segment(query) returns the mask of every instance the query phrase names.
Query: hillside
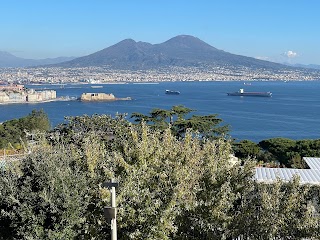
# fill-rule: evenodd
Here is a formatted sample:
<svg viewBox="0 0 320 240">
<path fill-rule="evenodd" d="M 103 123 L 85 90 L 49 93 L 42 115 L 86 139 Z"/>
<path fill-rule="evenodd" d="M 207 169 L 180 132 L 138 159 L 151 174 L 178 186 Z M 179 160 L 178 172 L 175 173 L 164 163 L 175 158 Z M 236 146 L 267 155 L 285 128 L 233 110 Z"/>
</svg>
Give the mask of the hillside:
<svg viewBox="0 0 320 240">
<path fill-rule="evenodd" d="M 38 59 L 28 59 L 17 57 L 7 52 L 1 51 L 0 52 L 0 68 L 9 67 L 23 67 L 38 66 L 43 65 L 54 64 L 67 61 L 74 59 L 74 57 L 60 57 L 56 58 Z"/>
</svg>

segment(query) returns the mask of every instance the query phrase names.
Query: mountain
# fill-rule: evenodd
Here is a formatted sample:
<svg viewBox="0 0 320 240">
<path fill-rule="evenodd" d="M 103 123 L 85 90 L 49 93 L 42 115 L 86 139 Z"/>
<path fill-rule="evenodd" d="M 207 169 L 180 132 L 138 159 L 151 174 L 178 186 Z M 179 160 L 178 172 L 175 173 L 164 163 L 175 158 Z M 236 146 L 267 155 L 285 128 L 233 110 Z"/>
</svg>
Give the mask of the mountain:
<svg viewBox="0 0 320 240">
<path fill-rule="evenodd" d="M 227 67 L 231 70 L 234 68 L 239 68 L 262 69 L 274 71 L 286 69 L 293 69 L 296 67 L 319 69 L 319 65 L 309 65 L 305 66 L 287 65 L 234 54 L 220 50 L 195 37 L 188 35 L 179 35 L 159 44 L 152 44 L 141 41 L 137 42 L 131 39 L 126 39 L 111 46 L 89 55 L 77 58 L 71 57 L 65 57 L 42 59 L 26 59 L 17 57 L 9 53 L 0 51 L 0 67 L 28 67 L 32 66 L 61 67 L 77 67 L 100 66 L 108 66 L 114 69 L 121 69 L 142 70 L 176 66 L 183 67 L 196 67 L 219 66 Z"/>
<path fill-rule="evenodd" d="M 43 65 L 54 64 L 72 60 L 75 57 L 60 57 L 56 58 L 38 59 L 26 59 L 17 57 L 7 52 L 0 51 L 0 68 L 7 67 L 26 67 Z"/>
<path fill-rule="evenodd" d="M 126 39 L 116 44 L 102 50 L 86 56 L 74 59 L 70 61 L 58 64 L 55 66 L 72 67 L 101 66 L 109 65 L 111 68 L 120 69 L 146 69 L 170 66 L 180 66 L 184 67 L 193 66 L 224 65 L 228 65 L 255 68 L 268 68 L 277 69 L 290 68 L 290 67 L 280 64 L 243 56 L 232 54 L 218 49 L 193 36 L 185 35 L 180 35 L 159 44 L 152 44 L 144 42 L 137 42 L 131 39 Z"/>
<path fill-rule="evenodd" d="M 283 63 L 286 65 L 296 67 L 303 68 L 312 69 L 316 69 L 320 70 L 320 65 L 314 64 L 295 64 Z"/>
</svg>

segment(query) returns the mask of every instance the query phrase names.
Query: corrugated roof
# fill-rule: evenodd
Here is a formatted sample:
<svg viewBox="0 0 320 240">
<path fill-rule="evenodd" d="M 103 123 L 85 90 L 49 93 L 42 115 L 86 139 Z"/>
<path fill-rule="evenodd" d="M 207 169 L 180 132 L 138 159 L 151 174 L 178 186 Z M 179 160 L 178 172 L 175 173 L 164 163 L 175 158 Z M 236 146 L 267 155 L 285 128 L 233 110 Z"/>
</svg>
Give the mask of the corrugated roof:
<svg viewBox="0 0 320 240">
<path fill-rule="evenodd" d="M 257 167 L 255 170 L 255 179 L 259 182 L 273 182 L 278 179 L 280 179 L 284 181 L 290 181 L 296 175 L 300 177 L 300 183 L 303 184 L 320 184 L 320 158 L 305 157 L 303 158 L 307 164 L 310 168 L 311 169 L 303 169 L 281 168 L 271 168 Z"/>
<path fill-rule="evenodd" d="M 311 169 L 316 169 L 320 170 L 320 158 L 309 157 L 305 157 L 303 158 L 304 160 L 310 168 Z"/>
</svg>

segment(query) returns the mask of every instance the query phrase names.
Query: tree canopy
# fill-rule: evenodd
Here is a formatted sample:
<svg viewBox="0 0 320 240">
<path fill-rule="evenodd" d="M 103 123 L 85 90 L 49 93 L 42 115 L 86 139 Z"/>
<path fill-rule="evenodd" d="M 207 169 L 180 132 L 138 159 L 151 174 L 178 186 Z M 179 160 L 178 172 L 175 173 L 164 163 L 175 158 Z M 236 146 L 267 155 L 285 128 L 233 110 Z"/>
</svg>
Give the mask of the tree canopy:
<svg viewBox="0 0 320 240">
<path fill-rule="evenodd" d="M 235 155 L 243 160 L 249 157 L 254 158 L 258 161 L 270 165 L 281 165 L 286 167 L 301 168 L 306 168 L 306 165 L 302 158 L 305 157 L 320 157 L 320 140 L 318 139 L 313 140 L 309 139 L 301 140 L 293 140 L 285 138 L 273 138 L 260 141 L 259 143 L 255 143 L 251 141 L 247 140 L 242 140 L 238 142 L 233 142 L 233 148 Z"/>
<path fill-rule="evenodd" d="M 197 138 L 191 130 L 187 130 L 183 138 L 177 138 L 170 129 L 154 129 L 144 123 L 136 125 L 132 124 L 120 116 L 113 118 L 105 115 L 70 117 L 69 122 L 52 130 L 35 150 L 22 161 L 9 164 L 0 173 L 0 239 L 110 239 L 110 225 L 103 216 L 103 206 L 110 206 L 110 192 L 101 185 L 112 178 L 118 180 L 117 197 L 118 213 L 117 217 L 118 231 L 118 239 L 234 239 L 238 237 L 245 239 L 293 239 L 316 238 L 320 235 L 319 222 L 319 188 L 299 184 L 298 178 L 286 183 L 279 181 L 274 184 L 263 184 L 255 182 L 253 178 L 254 161 L 246 161 L 242 167 L 238 164 L 232 165 L 228 158 L 232 151 L 230 142 L 223 139 L 210 140 Z"/>
<path fill-rule="evenodd" d="M 50 122 L 46 113 L 42 110 L 34 110 L 28 115 L 24 117 L 3 122 L 0 126 L 0 148 L 7 148 L 9 144 L 18 148 L 21 143 L 26 141 L 26 132 L 31 132 L 35 130 L 42 131 L 48 131 L 50 128 Z"/>
<path fill-rule="evenodd" d="M 213 139 L 228 134 L 230 128 L 226 125 L 221 126 L 223 119 L 217 118 L 218 114 L 212 114 L 203 116 L 197 115 L 193 115 L 189 116 L 191 112 L 196 111 L 181 105 L 177 106 L 173 106 L 170 110 L 160 109 L 153 109 L 148 116 L 141 113 L 132 113 L 131 118 L 134 118 L 134 121 L 140 123 L 143 121 L 150 125 L 152 128 L 157 129 L 164 130 L 170 126 L 171 130 L 174 135 L 179 137 L 183 137 L 187 130 L 187 129 L 191 129 L 195 132 L 199 132 L 201 137 Z"/>
</svg>

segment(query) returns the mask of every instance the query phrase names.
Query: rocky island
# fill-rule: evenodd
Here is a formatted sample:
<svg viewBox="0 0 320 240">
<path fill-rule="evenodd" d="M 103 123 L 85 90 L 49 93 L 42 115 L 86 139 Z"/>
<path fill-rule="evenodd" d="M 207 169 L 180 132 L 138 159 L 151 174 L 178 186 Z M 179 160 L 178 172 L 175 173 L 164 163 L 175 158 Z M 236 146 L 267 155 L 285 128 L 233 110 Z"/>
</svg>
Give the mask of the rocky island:
<svg viewBox="0 0 320 240">
<path fill-rule="evenodd" d="M 81 101 L 108 101 L 125 100 L 131 100 L 131 98 L 130 97 L 122 98 L 116 98 L 111 92 L 110 94 L 104 93 L 83 93 L 80 98 Z"/>
</svg>

